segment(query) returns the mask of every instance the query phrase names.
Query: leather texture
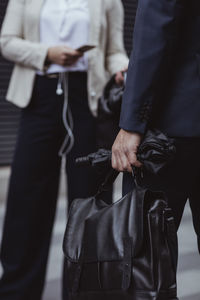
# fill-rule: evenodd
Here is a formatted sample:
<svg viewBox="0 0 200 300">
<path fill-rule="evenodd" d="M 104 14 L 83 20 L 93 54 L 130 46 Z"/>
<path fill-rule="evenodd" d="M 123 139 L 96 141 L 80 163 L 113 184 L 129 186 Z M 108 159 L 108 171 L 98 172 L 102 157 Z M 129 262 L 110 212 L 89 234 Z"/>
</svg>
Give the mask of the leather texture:
<svg viewBox="0 0 200 300">
<path fill-rule="evenodd" d="M 176 299 L 176 269 L 177 237 L 171 210 L 167 205 L 167 200 L 162 192 L 155 192 L 141 188 L 137 184 L 132 192 L 110 206 L 102 201 L 102 191 L 106 190 L 116 177 L 116 171 L 111 171 L 105 182 L 96 196 L 88 199 L 78 199 L 73 201 L 70 211 L 63 246 L 68 272 L 68 279 L 69 297 L 73 300 L 124 300 L 161 300 Z M 146 147 L 141 148 L 140 153 L 143 154 L 143 148 L 147 159 L 151 161 L 155 148 L 159 157 L 159 162 L 164 166 L 170 159 L 174 150 L 171 140 L 167 140 L 166 136 L 156 131 L 151 131 L 146 136 L 142 144 L 148 146 L 148 152 Z M 100 158 L 100 151 L 99 154 L 89 156 L 87 162 L 91 164 L 92 156 L 99 164 Z M 105 162 L 105 151 L 103 154 L 102 162 Z M 157 173 L 157 166 L 151 171 Z M 167 145 L 163 153 L 164 144 Z M 170 155 L 166 156 L 166 150 Z"/>
<path fill-rule="evenodd" d="M 103 299 L 130 299 L 134 300 L 145 299 L 157 300 L 176 299 L 176 269 L 170 249 L 173 249 L 176 244 L 176 233 L 171 212 L 162 193 L 154 193 L 148 190 L 142 190 L 138 188 L 111 206 L 107 205 L 97 197 L 84 200 L 80 199 L 74 201 L 71 208 L 66 232 L 64 242 L 64 252 L 67 260 L 69 279 L 68 287 L 71 287 L 70 295 L 71 299 Z"/>
</svg>

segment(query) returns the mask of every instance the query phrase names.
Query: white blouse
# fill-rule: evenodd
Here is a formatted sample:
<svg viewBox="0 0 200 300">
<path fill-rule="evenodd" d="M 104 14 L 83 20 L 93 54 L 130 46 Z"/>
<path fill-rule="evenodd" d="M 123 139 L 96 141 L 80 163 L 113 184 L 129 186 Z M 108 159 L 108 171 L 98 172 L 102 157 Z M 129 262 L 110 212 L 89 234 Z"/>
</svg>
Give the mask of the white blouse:
<svg viewBox="0 0 200 300">
<path fill-rule="evenodd" d="M 90 26 L 88 0 L 45 0 L 42 8 L 40 20 L 40 42 L 49 46 L 65 45 L 75 49 L 81 46 L 88 44 L 89 36 L 89 24 Z M 53 73 L 71 71 L 87 71 L 88 67 L 87 53 L 74 65 L 69 67 L 64 67 L 54 64 L 51 65 L 46 73 Z"/>
</svg>

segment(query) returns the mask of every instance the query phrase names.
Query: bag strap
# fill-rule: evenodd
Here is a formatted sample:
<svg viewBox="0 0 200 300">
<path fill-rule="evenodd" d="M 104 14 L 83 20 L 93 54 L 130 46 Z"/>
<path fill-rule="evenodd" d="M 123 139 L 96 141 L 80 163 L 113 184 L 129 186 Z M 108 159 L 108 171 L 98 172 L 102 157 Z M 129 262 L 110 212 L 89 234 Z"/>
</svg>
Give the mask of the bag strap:
<svg viewBox="0 0 200 300">
<path fill-rule="evenodd" d="M 178 243 L 176 230 L 174 222 L 174 219 L 172 215 L 172 211 L 171 208 L 167 208 L 164 212 L 164 220 L 165 226 L 164 230 L 166 230 L 166 233 L 168 242 L 169 250 L 171 255 L 173 267 L 175 273 L 177 272 L 177 268 L 178 250 Z"/>
<path fill-rule="evenodd" d="M 84 247 L 84 244 L 83 244 L 80 255 L 79 260 L 76 266 L 74 282 L 73 283 L 72 290 L 72 294 L 75 295 L 77 294 L 79 289 L 81 276 L 83 264 Z"/>
<path fill-rule="evenodd" d="M 119 174 L 119 172 L 113 169 L 110 169 L 110 170 L 107 175 L 105 181 L 101 184 L 99 188 L 96 196 L 98 196 L 104 192 L 109 191 L 112 187 L 112 185 L 115 181 Z"/>
<path fill-rule="evenodd" d="M 123 271 L 122 288 L 124 290 L 128 290 L 130 286 L 131 282 L 132 266 L 132 244 L 133 242 L 131 238 L 129 236 L 128 238 L 124 238 L 124 254 Z"/>
</svg>

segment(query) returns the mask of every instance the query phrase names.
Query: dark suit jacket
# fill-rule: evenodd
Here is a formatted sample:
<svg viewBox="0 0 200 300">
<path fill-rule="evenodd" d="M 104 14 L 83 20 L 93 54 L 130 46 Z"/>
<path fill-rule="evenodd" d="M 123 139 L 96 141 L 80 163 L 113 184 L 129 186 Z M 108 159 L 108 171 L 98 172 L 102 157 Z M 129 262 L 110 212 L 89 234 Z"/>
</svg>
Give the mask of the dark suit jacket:
<svg viewBox="0 0 200 300">
<path fill-rule="evenodd" d="M 123 129 L 135 132 L 144 133 L 147 127 L 157 127 L 171 136 L 176 137 L 200 137 L 200 0 L 139 0 L 134 31 L 133 48 L 130 60 L 126 87 L 123 100 L 120 125 Z"/>
</svg>

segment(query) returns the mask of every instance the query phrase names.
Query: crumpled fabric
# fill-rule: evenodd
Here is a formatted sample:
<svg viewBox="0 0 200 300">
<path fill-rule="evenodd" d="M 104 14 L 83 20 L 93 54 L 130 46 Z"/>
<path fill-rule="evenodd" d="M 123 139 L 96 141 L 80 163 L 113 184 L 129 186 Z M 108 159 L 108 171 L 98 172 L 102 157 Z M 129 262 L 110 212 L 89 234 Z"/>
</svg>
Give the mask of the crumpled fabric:
<svg viewBox="0 0 200 300">
<path fill-rule="evenodd" d="M 166 135 L 157 129 L 148 130 L 138 149 L 137 156 L 138 160 L 143 164 L 143 168 L 150 172 L 154 174 L 158 174 L 173 158 L 176 152 L 176 149 L 174 143 L 174 139 L 170 138 Z M 111 166 L 111 150 L 99 149 L 98 151 L 87 156 L 82 158 L 78 158 L 76 162 L 80 165 L 89 165 L 96 168 L 100 169 L 106 166 Z"/>
<path fill-rule="evenodd" d="M 139 147 L 137 154 L 137 157 L 139 161 L 143 164 L 143 168 L 144 168 L 148 171 L 154 174 L 158 174 L 173 158 L 176 152 L 176 149 L 174 145 L 174 139 L 170 138 L 166 135 L 160 131 L 155 129 L 153 130 L 148 130 L 142 142 Z"/>
</svg>

